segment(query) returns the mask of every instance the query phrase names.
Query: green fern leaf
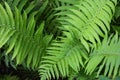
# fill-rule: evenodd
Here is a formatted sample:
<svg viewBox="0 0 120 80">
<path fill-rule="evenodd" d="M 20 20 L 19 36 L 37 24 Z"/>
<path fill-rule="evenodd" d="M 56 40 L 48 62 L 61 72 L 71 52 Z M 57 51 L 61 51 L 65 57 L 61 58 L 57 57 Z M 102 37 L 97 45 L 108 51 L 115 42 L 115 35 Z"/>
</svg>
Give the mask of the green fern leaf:
<svg viewBox="0 0 120 80">
<path fill-rule="evenodd" d="M 63 40 L 59 41 L 56 41 L 52 42 L 51 47 L 48 47 L 47 54 L 47 56 L 43 57 L 43 59 L 41 63 L 40 69 L 39 71 L 41 76 L 41 80 L 47 79 L 56 78 L 57 78 L 58 80 L 59 76 L 61 76 L 65 77 L 69 75 L 69 70 L 70 66 L 74 71 L 78 72 L 76 71 L 79 71 L 80 67 L 84 67 L 83 59 L 86 60 L 87 60 L 87 54 L 82 45 L 79 41 L 73 41 L 73 40 L 70 36 L 69 34 L 69 38 L 65 39 L 67 38 L 60 38 Z"/>
<path fill-rule="evenodd" d="M 102 44 L 98 46 L 98 48 L 94 50 L 91 54 L 91 56 L 89 60 L 86 68 L 87 74 L 89 73 L 91 74 L 98 66 L 98 72 L 97 76 L 102 72 L 100 71 L 104 71 L 104 75 L 106 76 L 107 74 L 110 78 L 112 76 L 114 78 L 119 74 L 118 70 L 120 66 L 120 60 L 119 55 L 120 57 L 120 51 L 119 49 L 120 45 L 120 41 L 118 37 L 118 36 L 117 32 L 116 35 L 112 37 L 112 36 L 108 38 L 107 36 L 103 41 Z M 105 70 L 103 69 L 104 67 L 105 69 Z"/>
<path fill-rule="evenodd" d="M 75 35 L 74 36 L 78 37 L 84 45 L 88 51 L 89 53 L 89 49 L 87 44 L 85 43 L 89 43 L 86 41 L 90 41 L 94 46 L 95 47 L 96 47 L 96 43 L 99 43 L 100 45 L 100 40 L 99 36 L 103 37 L 107 34 L 110 29 L 110 23 L 113 15 L 115 11 L 115 7 L 117 3 L 117 0 L 101 0 L 103 1 L 97 0 L 81 0 L 79 1 L 70 8 L 68 7 L 70 6 L 62 6 L 57 8 L 56 10 L 58 10 L 62 11 L 56 14 L 57 15 L 61 16 L 58 18 L 58 22 L 62 25 L 63 25 L 63 29 L 64 27 L 66 31 L 67 30 L 71 33 Z M 73 33 L 75 32 L 74 31 L 78 33 L 78 34 Z M 67 28 L 66 27 L 67 24 Z"/>
<path fill-rule="evenodd" d="M 0 48 L 7 44 L 8 48 L 6 51 L 6 55 L 12 54 L 12 58 L 10 59 L 14 60 L 16 65 L 25 63 L 27 68 L 37 69 L 40 64 L 41 60 L 41 57 L 46 54 L 45 50 L 48 45 L 50 42 L 52 38 L 52 35 L 43 35 L 44 24 L 45 24 L 44 22 L 40 24 L 38 28 L 36 30 L 36 24 L 35 17 L 34 17 L 37 13 L 37 11 L 34 12 L 29 15 L 29 18 L 28 16 L 26 12 L 27 11 L 23 11 L 23 15 L 17 8 L 16 6 L 14 9 L 14 13 L 6 2 L 5 5 L 5 9 L 0 3 L 0 26 Z"/>
<path fill-rule="evenodd" d="M 1 10 L 0 17 L 0 31 L 1 29 L 0 35 L 0 39 L 1 37 L 0 42 L 0 49 L 8 40 L 15 32 L 13 29 L 14 25 L 13 18 L 10 8 L 9 8 L 7 3 L 5 3 L 5 4 L 7 11 L 5 10 L 1 4 L 0 5 L 0 12 Z M 5 26 L 10 26 L 10 28 L 9 28 Z M 12 24 L 11 22 L 12 19 Z M 9 17 L 10 17 L 10 18 L 9 19 Z M 5 32 L 5 33 L 4 34 L 4 32 Z"/>
</svg>

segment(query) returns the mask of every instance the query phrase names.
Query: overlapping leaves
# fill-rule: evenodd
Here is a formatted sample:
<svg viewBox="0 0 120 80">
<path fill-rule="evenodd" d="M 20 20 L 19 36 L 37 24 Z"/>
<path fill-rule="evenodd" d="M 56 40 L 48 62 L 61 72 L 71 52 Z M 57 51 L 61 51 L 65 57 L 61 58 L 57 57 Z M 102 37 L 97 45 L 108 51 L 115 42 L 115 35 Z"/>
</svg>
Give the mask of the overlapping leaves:
<svg viewBox="0 0 120 80">
<path fill-rule="evenodd" d="M 86 54 L 86 52 L 82 52 L 80 52 L 86 49 L 89 53 L 90 49 L 90 43 L 95 49 L 97 46 L 97 44 L 101 44 L 100 36 L 104 38 L 108 33 L 108 32 L 110 29 L 110 23 L 113 15 L 115 11 L 115 5 L 117 4 L 117 0 L 80 0 L 73 4 L 69 5 L 62 5 L 62 6 L 57 8 L 56 10 L 59 11 L 56 15 L 59 16 L 58 19 L 57 19 L 60 24 L 59 28 L 61 29 L 66 37 L 65 39 L 63 38 L 59 39 L 61 40 L 57 42 L 53 42 L 47 53 L 47 56 L 43 57 L 44 58 L 41 64 L 40 68 L 39 72 L 40 70 L 41 79 L 49 79 L 61 76 L 67 76 L 69 72 L 69 66 L 72 67 L 73 70 L 78 71 L 80 67 L 78 64 L 84 63 L 84 61 L 78 60 L 82 58 L 88 59 L 84 57 Z M 83 44 L 85 48 L 81 48 L 82 44 Z M 88 71 L 89 73 L 89 67 L 87 67 Z M 102 57 L 98 57 L 99 60 Z M 96 64 L 99 64 L 99 62 L 96 62 Z M 69 55 L 68 54 L 70 55 L 66 57 L 65 55 Z M 68 1 L 63 1 L 63 2 L 67 2 Z M 70 2 L 71 4 L 71 0 L 69 0 Z M 72 45 L 72 50 L 71 48 Z M 92 67 L 95 68 L 97 67 Z M 60 1 L 62 2 L 62 0 Z M 78 45 L 78 49 L 77 47 Z M 82 55 L 80 54 L 82 53 Z M 93 63 L 92 65 L 94 65 Z M 75 63 L 76 62 L 78 63 Z"/>
<path fill-rule="evenodd" d="M 52 46 L 47 49 L 47 56 L 43 57 L 43 61 L 41 63 L 40 69 L 39 71 L 41 76 L 41 80 L 49 79 L 53 78 L 57 78 L 57 80 L 60 76 L 64 77 L 69 76 L 69 71 L 71 67 L 74 71 L 78 72 L 80 69 L 81 66 L 83 69 L 84 65 L 84 61 L 87 60 L 87 53 L 84 49 L 83 45 L 79 42 L 79 40 L 77 41 L 76 39 L 75 42 L 69 34 L 66 36 L 70 36 L 67 38 L 61 38 L 61 41 L 55 41 L 50 45 Z"/>
<path fill-rule="evenodd" d="M 39 69 L 41 79 L 43 80 L 48 79 L 53 79 L 51 78 L 57 79 L 61 76 L 64 77 L 69 76 L 70 70 L 71 69 L 77 72 L 80 71 L 81 67 L 83 68 L 87 65 L 86 69 L 87 74 L 91 74 L 95 71 L 97 70 L 99 76 L 103 71 L 105 76 L 106 75 L 115 77 L 116 75 L 120 74 L 118 71 L 120 66 L 120 58 L 119 60 L 120 52 L 119 48 L 120 42 L 120 41 L 117 34 L 108 38 L 108 32 L 110 29 L 110 23 L 112 18 L 115 11 L 115 5 L 117 4 L 117 0 L 74 0 L 76 1 L 70 0 L 66 0 L 68 1 L 62 0 L 43 0 L 40 2 L 44 2 L 44 5 L 39 10 L 35 10 L 39 8 L 34 8 L 36 5 L 32 2 L 31 1 L 28 7 L 24 6 L 27 4 L 28 0 L 12 0 L 15 7 L 10 8 L 6 2 L 4 8 L 1 4 L 0 7 L 0 48 L 4 46 L 7 47 L 6 51 L 6 55 L 12 54 L 12 55 L 11 59 L 14 60 L 17 65 L 22 64 L 28 67 L 29 68 L 38 68 L 39 65 L 40 67 L 40 71 Z M 47 47 L 49 44 L 51 40 L 52 36 L 53 35 L 47 35 L 48 32 L 53 33 L 56 37 L 59 30 L 55 28 L 57 27 L 64 33 L 59 32 L 61 37 L 56 40 L 54 40 L 48 48 Z M 46 21 L 47 32 L 43 35 L 44 24 L 43 19 L 45 19 Z M 90 54 L 90 58 L 89 61 L 88 56 L 91 48 L 91 44 L 94 51 Z M 49 2 L 49 9 L 48 7 L 46 11 L 45 8 L 48 4 Z M 102 43 L 100 37 L 105 38 Z M 88 62 L 87 64 L 84 62 L 88 59 Z M 38 17 L 39 18 L 40 18 L 40 24 L 38 21 Z M 47 48 L 47 54 L 45 54 L 46 49 Z M 40 14 L 45 13 L 45 16 Z M 55 10 L 55 12 L 53 8 L 57 8 Z M 38 0 L 34 1 L 39 2 Z M 58 13 L 55 15 L 53 14 Z M 40 57 L 45 56 L 42 58 Z M 45 9 L 46 12 L 44 12 Z M 43 18 L 39 17 L 45 17 Z"/>
<path fill-rule="evenodd" d="M 104 72 L 105 77 L 106 76 L 108 75 L 110 78 L 112 75 L 113 79 L 116 75 L 120 74 L 119 70 L 120 66 L 120 57 L 119 59 L 120 55 L 120 48 L 119 50 L 120 46 L 120 37 L 119 39 L 117 32 L 115 36 L 112 36 L 108 38 L 108 36 L 106 36 L 104 40 L 103 40 L 101 45 L 99 45 L 97 49 L 96 49 L 92 52 L 86 68 L 87 74 L 89 73 L 90 75 L 98 66 L 97 75 L 97 76 L 102 72 L 100 71 Z"/>
<path fill-rule="evenodd" d="M 62 16 L 58 18 L 58 21 L 63 25 L 64 29 L 66 29 L 72 33 L 81 40 L 82 44 L 84 44 L 84 45 L 89 52 L 89 43 L 86 41 L 90 41 L 94 46 L 95 48 L 96 44 L 96 43 L 100 43 L 100 39 L 99 36 L 103 37 L 107 34 L 110 29 L 110 23 L 113 15 L 115 11 L 115 5 L 117 4 L 117 0 L 80 0 L 76 2 L 79 2 L 75 4 L 71 7 L 72 6 L 63 6 L 56 9 L 56 10 L 60 10 L 62 11 L 55 15 L 59 15 Z"/>
<path fill-rule="evenodd" d="M 47 33 L 44 37 L 43 32 L 44 26 L 44 22 L 41 23 L 37 29 L 36 28 L 36 23 L 34 17 L 36 13 L 36 12 L 33 13 L 28 17 L 25 11 L 24 11 L 23 15 L 16 7 L 14 13 L 14 15 L 7 3 L 5 3 L 6 8 L 4 8 L 1 4 L 0 7 L 0 26 L 0 48 L 6 44 L 9 46 L 9 47 L 6 52 L 7 56 L 9 54 L 7 53 L 12 53 L 12 58 L 10 59 L 15 60 L 16 65 L 17 64 L 23 64 L 23 63 L 29 68 L 31 68 L 32 67 L 33 69 L 38 67 L 40 64 L 41 58 L 44 54 L 45 56 L 45 50 L 51 40 L 52 36 L 53 35 L 47 35 Z"/>
</svg>

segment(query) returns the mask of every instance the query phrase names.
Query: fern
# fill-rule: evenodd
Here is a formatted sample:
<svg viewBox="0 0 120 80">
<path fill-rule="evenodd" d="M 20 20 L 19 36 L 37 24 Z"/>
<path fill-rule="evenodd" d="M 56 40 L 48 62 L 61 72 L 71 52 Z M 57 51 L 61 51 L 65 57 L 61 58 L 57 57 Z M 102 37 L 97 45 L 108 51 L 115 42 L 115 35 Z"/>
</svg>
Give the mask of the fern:
<svg viewBox="0 0 120 80">
<path fill-rule="evenodd" d="M 5 57 L 5 61 L 8 66 L 8 62 L 14 66 L 21 65 L 29 69 L 33 69 L 38 70 L 41 78 L 41 80 L 52 79 L 59 79 L 59 77 L 69 77 L 73 79 L 70 74 L 73 72 L 80 74 L 85 70 L 84 74 L 78 78 L 78 79 L 89 74 L 91 75 L 97 72 L 97 76 L 99 79 L 99 75 L 103 75 L 102 73 L 103 71 L 105 76 L 113 77 L 114 78 L 119 75 L 120 59 L 119 60 L 120 52 L 119 48 L 120 43 L 119 38 L 117 33 L 113 37 L 111 34 L 110 38 L 108 34 L 111 28 L 110 26 L 114 27 L 116 25 L 110 24 L 113 17 L 114 13 L 118 15 L 118 12 L 115 13 L 115 7 L 118 2 L 117 0 L 61 0 L 8 0 L 3 0 L 0 5 L 0 49 L 4 47 L 6 49 L 2 53 L 1 57 Z M 119 16 L 114 16 L 117 18 Z M 115 28 L 114 30 L 119 30 Z M 16 63 L 14 65 L 11 63 Z M 88 78 L 83 78 L 86 79 Z"/>
<path fill-rule="evenodd" d="M 0 25 L 1 23 L 0 32 L 0 49 L 3 45 L 7 44 L 9 47 L 6 52 L 6 56 L 7 55 L 14 49 L 12 56 L 12 60 L 16 59 L 15 61 L 17 65 L 19 64 L 23 64 L 24 61 L 26 65 L 29 68 L 31 64 L 31 66 L 33 69 L 38 67 L 40 63 L 42 54 L 43 55 L 45 55 L 45 49 L 49 43 L 52 37 L 52 35 L 45 35 L 45 36 L 42 34 L 44 26 L 44 22 L 42 22 L 37 30 L 35 30 L 36 23 L 34 19 L 34 14 L 35 16 L 36 12 L 33 13 L 28 17 L 25 11 L 24 12 L 22 15 L 19 10 L 16 7 L 14 13 L 14 15 L 7 3 L 5 3 L 6 9 L 3 8 L 1 4 L 0 7 L 0 20 L 1 18 Z"/>
<path fill-rule="evenodd" d="M 105 38 L 102 42 L 102 44 L 98 46 L 99 47 L 95 49 L 91 54 L 86 68 L 87 74 L 89 73 L 90 74 L 98 67 L 97 73 L 97 77 L 101 72 L 101 71 L 103 72 L 104 70 L 104 75 L 106 76 L 107 74 L 110 78 L 112 76 L 114 79 L 116 75 L 120 74 L 119 71 L 120 64 L 120 60 L 119 55 L 120 57 L 120 51 L 119 49 L 120 45 L 120 41 L 118 37 L 118 36 L 117 32 L 115 36 L 112 36 L 108 38 L 108 36 L 106 37 Z"/>
<path fill-rule="evenodd" d="M 40 69 L 39 71 L 41 76 L 41 80 L 50 79 L 53 77 L 53 78 L 57 78 L 57 79 L 61 76 L 65 77 L 68 76 L 69 76 L 69 70 L 71 67 L 74 71 L 78 72 L 80 70 L 80 66 L 82 68 L 84 67 L 84 63 L 83 63 L 86 59 L 87 61 L 88 56 L 87 58 L 87 53 L 84 49 L 83 44 L 82 46 L 80 42 L 76 40 L 74 41 L 69 34 L 69 38 L 65 39 L 67 38 L 61 38 L 61 41 L 55 41 L 50 45 L 52 46 L 47 49 L 47 55 L 49 55 L 42 58 L 45 59 L 41 62 L 42 66 L 41 64 Z"/>
<path fill-rule="evenodd" d="M 47 56 L 43 57 L 44 59 L 41 64 L 40 69 L 39 71 L 41 76 L 41 80 L 55 78 L 60 76 L 64 77 L 68 76 L 69 71 L 69 67 L 78 72 L 81 66 L 84 67 L 84 60 L 83 61 L 80 59 L 83 59 L 87 60 L 87 54 L 89 54 L 85 51 L 85 47 L 87 51 L 90 52 L 91 43 L 94 48 L 96 48 L 98 44 L 101 44 L 100 36 L 104 38 L 108 33 L 108 32 L 110 29 L 110 23 L 113 15 L 115 11 L 115 7 L 117 3 L 117 0 L 80 0 L 70 6 L 71 5 L 64 5 L 55 9 L 58 11 L 61 11 L 56 14 L 58 16 L 60 16 L 57 19 L 60 24 L 59 28 L 62 30 L 63 30 L 63 36 L 66 36 L 66 38 L 62 37 L 59 42 L 53 42 L 51 45 L 50 49 L 48 48 Z M 81 48 L 81 47 L 83 43 L 84 47 Z M 64 55 L 68 55 L 69 53 L 69 57 Z M 68 1 L 68 2 L 70 1 L 71 4 L 71 0 Z M 98 64 L 97 61 L 96 64 Z M 90 68 L 88 67 L 87 67 L 88 69 Z M 63 2 L 65 2 L 64 0 Z"/>
<path fill-rule="evenodd" d="M 117 4 L 117 0 L 103 0 L 105 1 L 101 0 L 81 0 L 79 1 L 78 2 L 78 3 L 73 5 L 72 7 L 68 6 L 63 6 L 56 9 L 57 10 L 63 10 L 57 14 L 55 15 L 62 15 L 60 16 L 62 17 L 58 18 L 58 21 L 63 25 L 63 29 L 64 28 L 70 32 L 70 33 L 74 34 L 74 36 L 78 37 L 84 45 L 89 52 L 89 46 L 90 46 L 88 42 L 87 41 L 91 42 L 94 46 L 95 48 L 96 44 L 96 43 L 100 43 L 100 39 L 99 36 L 103 37 L 107 34 L 110 29 L 110 23 L 113 15 L 115 11 L 115 5 Z"/>
<path fill-rule="evenodd" d="M 30 1 L 32 0 L 3 0 L 4 3 L 6 1 L 8 3 L 12 10 L 13 10 L 15 6 L 19 9 L 20 12 L 24 10 L 25 10 L 27 14 L 31 12 L 36 6 L 38 4 L 38 0 Z M 26 6 L 27 4 L 27 8 Z"/>
</svg>

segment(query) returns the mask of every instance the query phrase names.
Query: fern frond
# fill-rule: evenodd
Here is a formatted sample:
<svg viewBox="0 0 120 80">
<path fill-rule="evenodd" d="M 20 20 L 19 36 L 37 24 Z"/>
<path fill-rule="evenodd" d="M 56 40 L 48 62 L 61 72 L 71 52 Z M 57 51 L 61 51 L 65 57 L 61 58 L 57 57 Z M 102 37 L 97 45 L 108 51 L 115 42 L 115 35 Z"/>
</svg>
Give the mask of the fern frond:
<svg viewBox="0 0 120 80">
<path fill-rule="evenodd" d="M 32 10 L 33 10 L 33 7 L 34 9 L 37 5 L 36 1 L 37 2 L 39 1 L 35 0 L 33 1 L 27 0 L 6 0 L 8 1 L 4 0 L 6 1 L 3 0 L 5 3 L 5 1 L 8 3 L 12 10 L 14 10 L 14 7 L 17 7 L 21 13 L 24 9 L 25 10 L 27 14 Z M 27 8 L 26 6 L 27 4 Z"/>
<path fill-rule="evenodd" d="M 6 52 L 6 55 L 9 55 L 9 53 L 12 53 L 12 60 L 15 60 L 16 64 L 16 65 L 25 63 L 28 68 L 33 68 L 37 69 L 40 64 L 41 58 L 44 54 L 45 56 L 45 50 L 52 38 L 52 35 L 47 35 L 46 33 L 45 37 L 42 33 L 43 33 L 44 26 L 44 22 L 41 23 L 37 29 L 36 28 L 36 23 L 34 17 L 35 16 L 37 12 L 34 12 L 28 17 L 26 12 L 24 11 L 23 15 L 16 7 L 14 13 L 14 15 L 7 3 L 5 3 L 6 8 L 2 8 L 4 7 L 1 5 L 0 6 L 0 26 L 0 48 L 6 44 L 9 46 Z"/>
<path fill-rule="evenodd" d="M 63 24 L 63 28 L 64 28 L 73 34 L 81 40 L 81 41 L 89 52 L 89 43 L 87 41 L 91 42 L 94 46 L 95 48 L 96 44 L 96 43 L 100 43 L 100 39 L 99 36 L 103 37 L 107 34 L 110 29 L 110 23 L 113 15 L 115 11 L 115 5 L 117 4 L 117 0 L 79 0 L 81 1 L 77 1 L 77 4 L 73 4 L 71 8 L 69 7 L 71 6 L 65 6 L 59 7 L 55 10 L 60 10 L 62 11 L 58 13 L 55 15 L 60 15 L 59 19 L 58 17 L 59 24 L 60 22 L 62 26 Z"/>
<path fill-rule="evenodd" d="M 57 78 L 58 80 L 59 76 L 61 76 L 65 77 L 69 75 L 69 71 L 70 67 L 75 71 L 76 71 L 76 72 L 80 70 L 81 67 L 84 67 L 84 62 L 83 64 L 84 60 L 88 59 L 87 58 L 87 53 L 84 49 L 84 48 L 80 42 L 76 40 L 74 41 L 72 37 L 71 38 L 69 34 L 69 38 L 61 38 L 60 37 L 61 41 L 53 41 L 55 42 L 51 43 L 51 45 L 47 50 L 47 56 L 43 57 L 43 61 L 41 63 L 40 69 L 39 71 L 41 76 L 41 80 L 49 79 L 53 78 Z"/>
<path fill-rule="evenodd" d="M 7 4 L 8 3 L 5 3 L 6 9 L 6 11 L 0 3 L 0 12 L 1 10 L 0 17 L 0 48 L 6 43 L 11 36 L 15 33 L 14 28 L 15 25 L 12 12 L 11 11 L 11 10 Z M 6 26 L 7 26 L 7 27 L 6 28 Z"/>
<path fill-rule="evenodd" d="M 105 38 L 102 43 L 103 44 L 99 45 L 97 49 L 96 49 L 92 52 L 86 68 L 87 74 L 89 73 L 90 75 L 98 66 L 97 77 L 101 72 L 101 71 L 103 72 L 104 70 L 104 75 L 106 76 L 107 74 L 110 78 L 112 75 L 113 79 L 116 75 L 120 74 L 119 72 L 120 62 L 120 57 L 119 59 L 120 53 L 120 48 L 119 50 L 120 46 L 120 38 L 119 40 L 118 35 L 116 32 L 116 35 L 112 36 L 108 38 L 109 37 L 105 37 Z"/>
</svg>

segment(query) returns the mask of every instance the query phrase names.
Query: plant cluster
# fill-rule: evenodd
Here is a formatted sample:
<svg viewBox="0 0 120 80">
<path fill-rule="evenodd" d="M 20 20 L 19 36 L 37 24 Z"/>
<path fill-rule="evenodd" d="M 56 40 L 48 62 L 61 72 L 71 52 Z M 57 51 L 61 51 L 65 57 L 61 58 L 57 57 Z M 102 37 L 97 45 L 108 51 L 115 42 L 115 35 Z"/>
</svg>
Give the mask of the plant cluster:
<svg viewBox="0 0 120 80">
<path fill-rule="evenodd" d="M 56 80 L 60 79 L 75 80 L 111 80 L 111 79 L 115 80 L 119 80 L 120 72 L 120 14 L 120 0 L 2 0 L 0 3 L 0 60 L 1 64 L 0 65 L 1 67 L 3 62 L 8 68 L 11 67 L 16 71 L 20 68 L 35 72 L 39 74 L 40 80 L 51 80 L 55 79 Z M 16 76 L 8 75 L 8 78 L 14 79 L 20 80 Z M 22 74 L 25 75 L 27 74 Z"/>
</svg>

